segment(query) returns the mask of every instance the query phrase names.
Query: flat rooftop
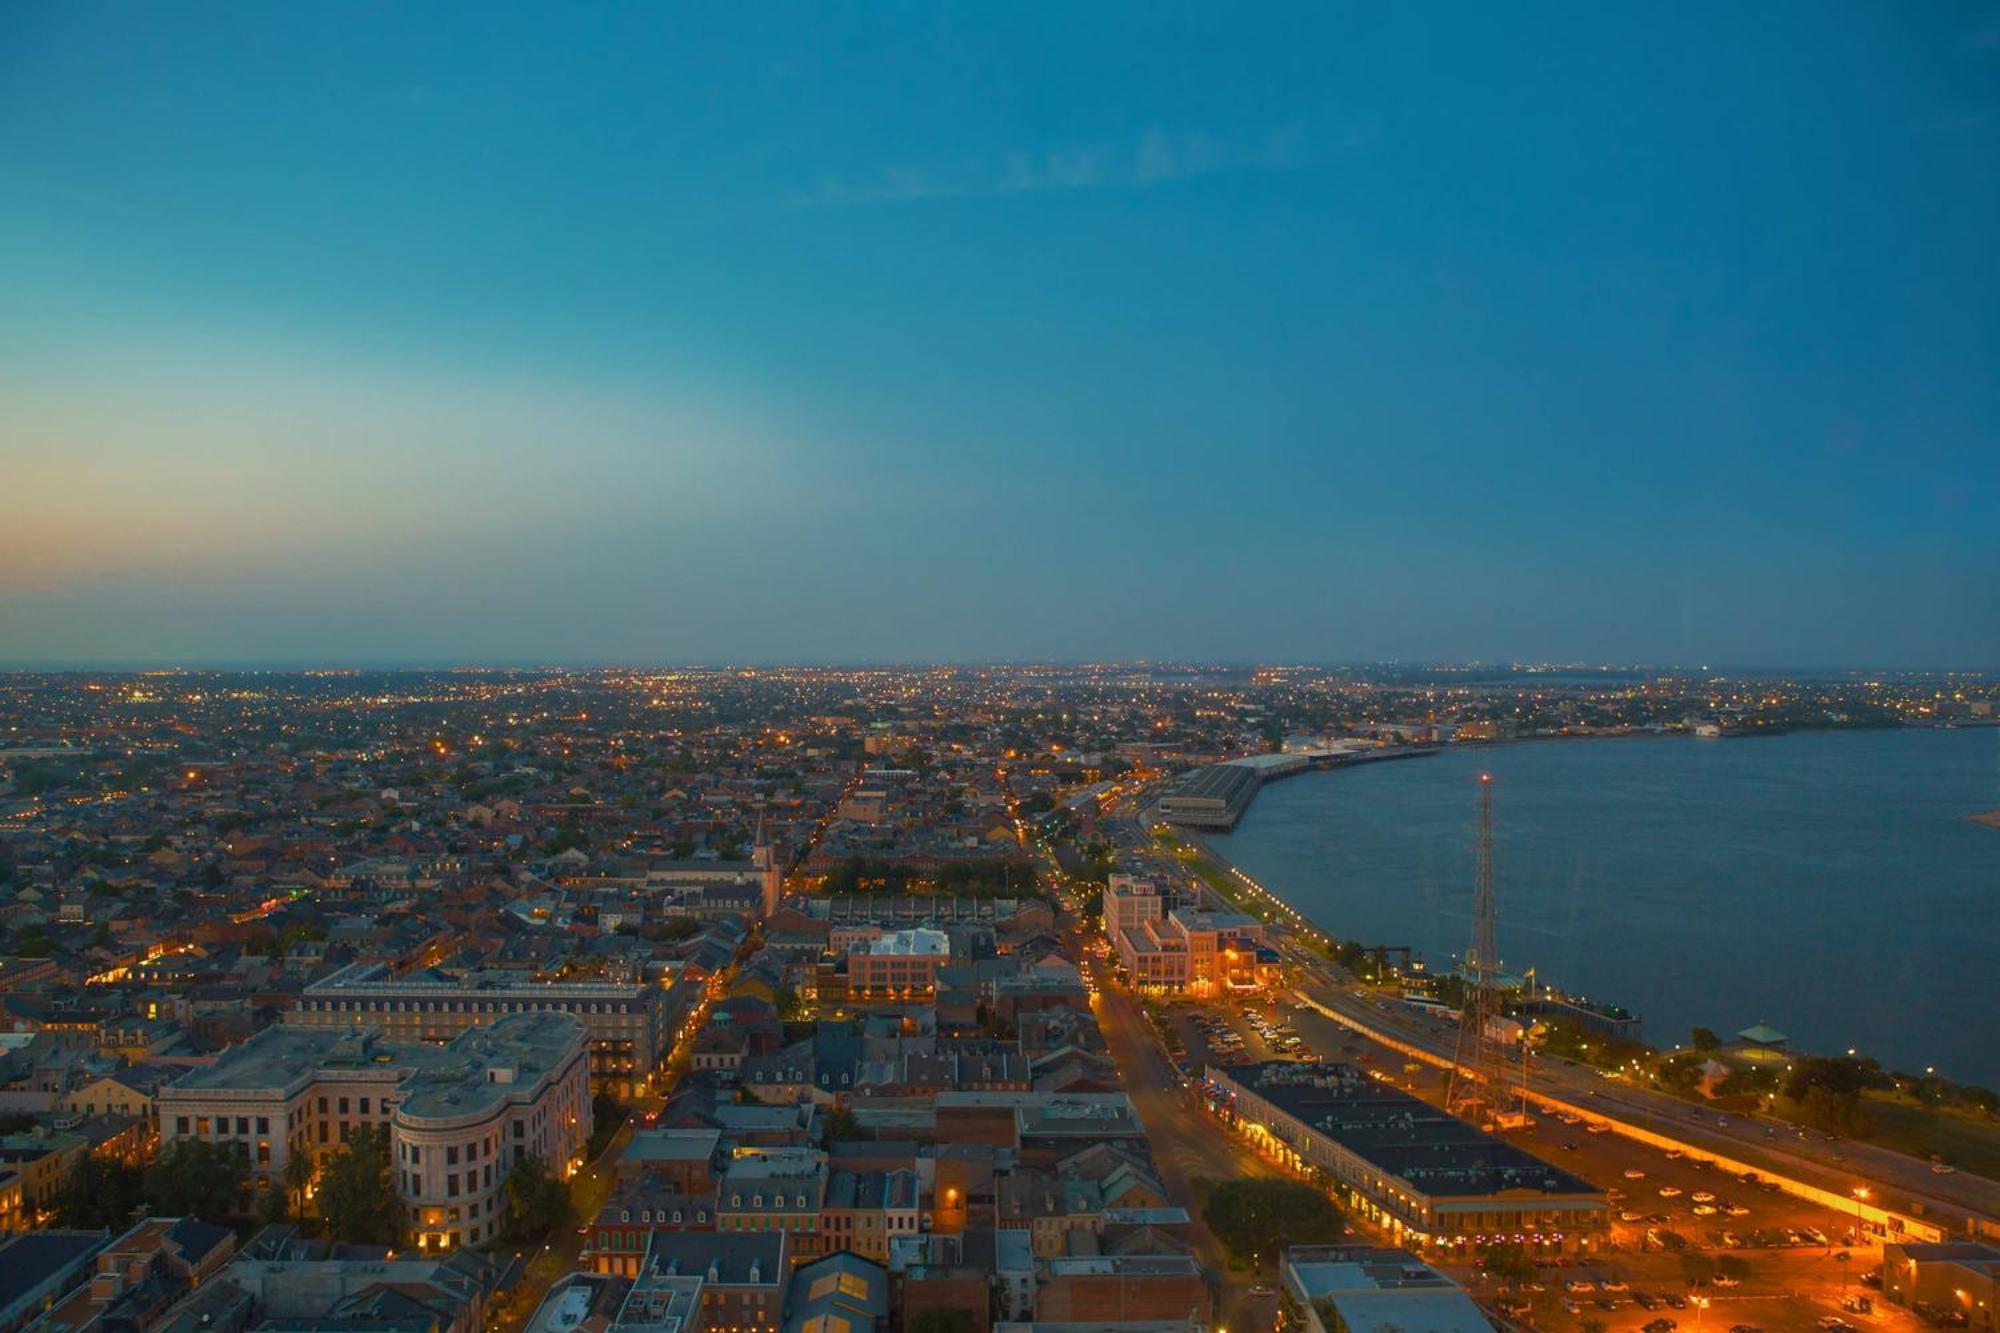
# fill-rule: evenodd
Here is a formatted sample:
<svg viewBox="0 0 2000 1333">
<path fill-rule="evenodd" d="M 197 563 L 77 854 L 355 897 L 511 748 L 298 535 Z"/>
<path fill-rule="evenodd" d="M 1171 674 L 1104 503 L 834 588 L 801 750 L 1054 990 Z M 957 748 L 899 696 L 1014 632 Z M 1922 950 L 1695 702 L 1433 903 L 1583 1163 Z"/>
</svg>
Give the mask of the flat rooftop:
<svg viewBox="0 0 2000 1333">
<path fill-rule="evenodd" d="M 1191 800 L 1210 800 L 1227 803 L 1254 786 L 1259 776 L 1256 768 L 1235 764 L 1218 764 L 1192 770 L 1182 775 L 1164 795 L 1164 799 Z"/>
<path fill-rule="evenodd" d="M 1262 923 L 1248 915 L 1234 912 L 1185 909 L 1178 909 L 1171 915 L 1189 931 L 1215 931 L 1234 932 L 1262 929 Z"/>
<path fill-rule="evenodd" d="M 869 952 L 874 955 L 921 956 L 950 956 L 950 939 L 944 931 L 927 928 L 910 928 L 897 930 L 877 937 L 870 943 Z"/>
<path fill-rule="evenodd" d="M 400 1090 L 399 1110 L 408 1115 L 433 1118 L 462 1116 L 529 1086 L 573 1056 L 583 1037 L 583 1024 L 568 1013 L 541 1011 L 507 1016 L 493 1023 L 470 1028 L 445 1045 L 385 1039 L 374 1027 L 338 1029 L 276 1024 L 222 1054 L 213 1065 L 196 1067 L 161 1091 L 169 1101 L 177 1093 L 290 1093 L 320 1078 L 377 1079 Z"/>
<path fill-rule="evenodd" d="M 1218 1072 L 1434 1200 L 1518 1192 L 1532 1195 L 1602 1199 L 1604 1191 L 1574 1175 L 1372 1077 L 1351 1065 L 1273 1061 L 1220 1067 Z"/>
<path fill-rule="evenodd" d="M 721 1129 L 675 1128 L 654 1128 L 640 1131 L 632 1135 L 622 1156 L 626 1160 L 638 1162 L 696 1162 L 710 1160 L 717 1150 L 722 1134 Z"/>
<path fill-rule="evenodd" d="M 303 994 L 322 997 L 341 994 L 442 997 L 467 993 L 509 993 L 516 996 L 540 995 L 552 1001 L 573 996 L 632 998 L 657 993 L 659 988 L 645 984 L 590 981 L 545 982 L 526 979 L 518 972 L 476 970 L 452 973 L 433 968 L 399 977 L 384 963 L 358 961 L 306 987 Z"/>
</svg>

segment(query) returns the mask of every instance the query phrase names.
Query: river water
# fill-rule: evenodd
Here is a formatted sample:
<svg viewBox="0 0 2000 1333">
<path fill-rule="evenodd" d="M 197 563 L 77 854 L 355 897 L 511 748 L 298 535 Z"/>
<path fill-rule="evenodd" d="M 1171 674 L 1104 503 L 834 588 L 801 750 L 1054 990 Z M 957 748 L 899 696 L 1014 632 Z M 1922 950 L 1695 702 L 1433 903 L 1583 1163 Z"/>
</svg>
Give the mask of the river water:
<svg viewBox="0 0 2000 1333">
<path fill-rule="evenodd" d="M 1873 1054 L 1890 1067 L 2000 1086 L 2000 830 L 1968 822 L 1967 814 L 2000 807 L 2000 728 L 1799 733 L 1767 738 L 1528 742 L 1304 775 L 1267 785 L 1233 835 L 1212 835 L 1212 846 L 1341 938 L 1418 948 L 1435 968 L 1453 964 L 1469 942 L 1480 772 L 1494 774 L 1496 928 L 1503 968 L 1639 1012 L 1652 1044 L 1684 1043 L 1693 1024 L 1730 1034 L 1765 1019 L 1806 1050 Z"/>
</svg>

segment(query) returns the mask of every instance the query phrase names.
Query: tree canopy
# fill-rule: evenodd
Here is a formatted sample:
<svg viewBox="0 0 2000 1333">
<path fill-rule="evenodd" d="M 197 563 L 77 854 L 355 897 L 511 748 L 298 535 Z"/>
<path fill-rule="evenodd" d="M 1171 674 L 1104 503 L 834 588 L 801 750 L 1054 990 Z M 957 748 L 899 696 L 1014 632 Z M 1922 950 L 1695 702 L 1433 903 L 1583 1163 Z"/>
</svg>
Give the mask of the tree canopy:
<svg viewBox="0 0 2000 1333">
<path fill-rule="evenodd" d="M 516 1161 L 507 1178 L 504 1192 L 507 1206 L 503 1235 L 511 1243 L 531 1242 L 568 1223 L 573 1212 L 568 1190 L 554 1176 L 546 1162 L 536 1154 L 524 1153 Z"/>
<path fill-rule="evenodd" d="M 145 1202 L 154 1214 L 165 1216 L 193 1216 L 212 1223 L 223 1223 L 240 1212 L 241 1183 L 248 1166 L 241 1152 L 202 1139 L 177 1138 L 144 1173 L 142 1190 Z"/>
<path fill-rule="evenodd" d="M 1273 1251 L 1279 1241 L 1293 1245 L 1324 1244 L 1338 1241 L 1346 1228 L 1341 1214 L 1329 1198 L 1319 1190 L 1299 1181 L 1272 1179 L 1241 1179 L 1216 1184 L 1202 1208 L 1203 1219 L 1233 1258 L 1241 1260 Z"/>
<path fill-rule="evenodd" d="M 137 1170 L 119 1163 L 103 1161 L 88 1153 L 82 1153 L 73 1160 L 55 1196 L 54 1203 L 57 1224 L 63 1228 L 91 1230 L 105 1228 L 117 1231 L 127 1225 L 133 1212 L 142 1205 L 141 1176 Z"/>
<path fill-rule="evenodd" d="M 352 1243 L 395 1246 L 401 1242 L 403 1210 L 394 1187 L 387 1130 L 372 1126 L 362 1126 L 337 1150 L 325 1160 L 319 1175 L 315 1202 L 328 1235 L 336 1240 Z"/>
</svg>

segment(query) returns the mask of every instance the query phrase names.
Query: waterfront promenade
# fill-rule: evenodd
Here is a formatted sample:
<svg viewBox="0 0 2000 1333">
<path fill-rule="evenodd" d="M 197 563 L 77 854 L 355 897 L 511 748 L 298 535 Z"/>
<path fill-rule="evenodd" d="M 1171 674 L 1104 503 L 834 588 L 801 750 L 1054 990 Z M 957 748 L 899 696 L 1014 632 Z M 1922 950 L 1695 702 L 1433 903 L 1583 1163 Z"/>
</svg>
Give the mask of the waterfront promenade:
<svg viewBox="0 0 2000 1333">
<path fill-rule="evenodd" d="M 1924 1228 L 1934 1223 L 1951 1235 L 1971 1229 L 1989 1238 L 2000 1238 L 2000 1184 L 1965 1173 L 1937 1174 L 1926 1161 L 1869 1144 L 1810 1133 L 1782 1120 L 1716 1113 L 1696 1103 L 1610 1078 L 1595 1068 L 1560 1059 L 1538 1060 L 1529 1073 L 1529 1091 L 1546 1104 L 1568 1106 L 1621 1130 L 1678 1145 L 1682 1150 L 1745 1164 L 1747 1168 L 1794 1184 L 1802 1197 L 1850 1198 L 1859 1182 L 1871 1186 L 1874 1213 L 1899 1216 Z M 1345 1028 L 1433 1066 L 1449 1065 L 1456 1045 L 1456 1023 L 1416 1013 L 1362 987 L 1318 950 L 1328 933 L 1280 894 L 1231 864 L 1196 834 L 1183 834 L 1241 888 L 1240 896 L 1272 906 L 1271 939 L 1296 969 L 1303 998 Z M 1149 843 L 1155 818 L 1151 805 L 1134 805 L 1130 813 L 1142 838 Z M 1210 892 L 1214 891 L 1172 857 L 1160 856 L 1155 863 Z"/>
</svg>

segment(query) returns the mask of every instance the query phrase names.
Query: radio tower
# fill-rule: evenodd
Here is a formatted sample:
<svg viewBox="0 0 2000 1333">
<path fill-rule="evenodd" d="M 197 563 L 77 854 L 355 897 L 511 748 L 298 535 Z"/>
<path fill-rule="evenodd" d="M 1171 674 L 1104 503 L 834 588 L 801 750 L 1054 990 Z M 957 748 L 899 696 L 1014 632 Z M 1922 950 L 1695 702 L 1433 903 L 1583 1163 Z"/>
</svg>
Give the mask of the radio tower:
<svg viewBox="0 0 2000 1333">
<path fill-rule="evenodd" d="M 1463 968 L 1466 987 L 1454 1060 L 1448 1087 L 1447 1110 L 1486 1128 L 1513 1128 L 1525 1117 L 1510 1104 L 1506 1058 L 1499 1035 L 1499 963 L 1495 941 L 1495 914 L 1492 881 L 1492 775 L 1480 774 L 1481 806 L 1472 937 Z"/>
</svg>

